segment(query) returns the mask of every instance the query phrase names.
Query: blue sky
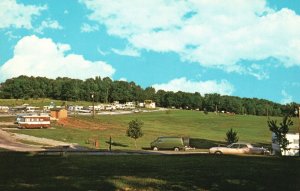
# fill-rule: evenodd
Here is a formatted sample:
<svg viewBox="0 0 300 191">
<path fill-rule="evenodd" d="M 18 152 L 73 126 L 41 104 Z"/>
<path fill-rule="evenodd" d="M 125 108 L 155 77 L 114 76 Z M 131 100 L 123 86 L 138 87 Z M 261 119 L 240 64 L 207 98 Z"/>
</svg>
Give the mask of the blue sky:
<svg viewBox="0 0 300 191">
<path fill-rule="evenodd" d="M 184 1 L 170 0 L 106 0 L 66 0 L 62 1 L 40 0 L 0 0 L 0 82 L 19 75 L 42 76 L 53 78 L 60 76 L 82 79 L 98 76 L 104 77 L 108 76 L 114 80 L 133 81 L 145 88 L 149 86 L 159 89 L 190 92 L 211 93 L 244 97 L 253 97 L 271 100 L 279 103 L 300 102 L 300 0 L 231 0 L 229 4 L 227 0 L 188 0 Z"/>
</svg>

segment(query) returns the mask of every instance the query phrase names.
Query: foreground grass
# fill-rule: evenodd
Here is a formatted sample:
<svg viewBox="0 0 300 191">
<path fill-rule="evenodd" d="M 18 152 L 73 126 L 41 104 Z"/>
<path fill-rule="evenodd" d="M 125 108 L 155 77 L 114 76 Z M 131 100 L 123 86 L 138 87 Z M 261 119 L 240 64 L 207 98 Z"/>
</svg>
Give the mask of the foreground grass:
<svg viewBox="0 0 300 191">
<path fill-rule="evenodd" d="M 14 132 L 27 134 L 40 137 L 50 138 L 62 141 L 77 143 L 83 146 L 92 146 L 86 144 L 86 140 L 93 138 L 99 140 L 101 149 L 104 149 L 108 147 L 106 141 L 108 141 L 111 135 L 115 145 L 112 149 L 135 149 L 133 139 L 126 136 L 126 131 L 129 121 L 136 119 L 140 119 L 144 122 L 143 131 L 145 135 L 137 140 L 139 149 L 149 147 L 149 143 L 159 136 L 184 136 L 192 138 L 191 140 L 192 146 L 199 148 L 208 148 L 220 144 L 224 144 L 225 133 L 231 128 L 237 131 L 240 141 L 248 142 L 256 144 L 270 147 L 271 143 L 271 133 L 267 126 L 267 117 L 260 116 L 224 115 L 216 115 L 212 113 L 206 115 L 201 112 L 180 110 L 174 110 L 168 113 L 164 112 L 141 113 L 126 115 L 103 115 L 93 118 L 90 116 L 76 116 L 77 119 L 91 121 L 97 124 L 103 125 L 106 129 L 100 130 L 76 129 L 68 127 L 55 126 L 55 129 L 19 130 Z M 298 119 L 293 119 L 295 123 L 291 131 L 295 131 L 298 123 Z M 275 117 L 271 119 L 283 120 L 279 117 Z"/>
<path fill-rule="evenodd" d="M 0 190 L 74 190 L 171 190 L 267 190 L 300 190 L 300 184 L 299 180 L 300 172 L 300 158 L 289 158 L 230 156 L 194 155 L 181 156 L 177 155 L 172 156 L 160 155 L 143 155 L 109 156 L 67 156 L 63 157 L 55 156 L 32 156 L 25 154 L 1 152 L 0 157 Z"/>
</svg>

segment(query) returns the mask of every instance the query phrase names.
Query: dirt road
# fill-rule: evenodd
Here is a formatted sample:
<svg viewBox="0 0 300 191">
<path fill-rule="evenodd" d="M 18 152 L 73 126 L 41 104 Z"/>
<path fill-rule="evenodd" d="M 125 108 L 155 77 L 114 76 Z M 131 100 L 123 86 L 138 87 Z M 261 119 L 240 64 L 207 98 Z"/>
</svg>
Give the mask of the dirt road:
<svg viewBox="0 0 300 191">
<path fill-rule="evenodd" d="M 21 152 L 30 151 L 28 152 L 35 151 L 43 151 L 44 149 L 30 145 L 24 144 L 17 141 L 12 135 L 12 134 L 2 130 L 1 128 L 0 130 L 0 147 L 6 149 L 16 151 L 23 151 Z"/>
<path fill-rule="evenodd" d="M 46 150 L 44 146 L 47 146 L 48 150 L 50 148 L 60 148 L 64 147 L 69 149 L 67 150 L 74 150 L 78 149 L 78 150 L 82 149 L 81 147 L 77 147 L 77 145 L 75 144 L 59 141 L 54 140 L 45 138 L 41 138 L 28 135 L 7 132 L 1 129 L 0 130 L 0 148 L 3 148 L 9 150 L 27 152 L 40 151 L 44 151 Z M 24 141 L 33 142 L 40 145 L 32 145 L 21 143 L 20 140 Z"/>
</svg>

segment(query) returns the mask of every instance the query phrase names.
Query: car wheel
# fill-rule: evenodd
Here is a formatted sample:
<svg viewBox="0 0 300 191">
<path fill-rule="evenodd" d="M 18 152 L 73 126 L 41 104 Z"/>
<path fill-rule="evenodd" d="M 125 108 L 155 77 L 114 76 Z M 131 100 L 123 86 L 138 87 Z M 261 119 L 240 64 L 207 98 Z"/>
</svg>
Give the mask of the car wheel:
<svg viewBox="0 0 300 191">
<path fill-rule="evenodd" d="M 158 151 L 158 148 L 157 147 L 153 147 L 154 152 L 155 151 Z"/>
<path fill-rule="evenodd" d="M 180 150 L 178 149 L 180 148 L 176 147 L 175 146 L 174 151 L 178 152 Z"/>
<path fill-rule="evenodd" d="M 216 151 L 215 154 L 222 155 L 220 154 L 224 154 L 220 151 Z"/>
</svg>

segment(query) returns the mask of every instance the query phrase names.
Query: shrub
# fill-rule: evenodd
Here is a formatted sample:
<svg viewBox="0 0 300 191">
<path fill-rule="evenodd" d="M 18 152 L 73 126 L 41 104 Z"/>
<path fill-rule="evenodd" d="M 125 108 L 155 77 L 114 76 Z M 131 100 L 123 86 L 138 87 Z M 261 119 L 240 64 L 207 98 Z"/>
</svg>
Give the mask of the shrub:
<svg viewBox="0 0 300 191">
<path fill-rule="evenodd" d="M 237 142 L 238 142 L 239 138 L 237 135 L 237 132 L 235 131 L 231 128 L 231 129 L 227 131 L 225 140 L 226 140 L 227 143 L 230 144 Z"/>
</svg>

